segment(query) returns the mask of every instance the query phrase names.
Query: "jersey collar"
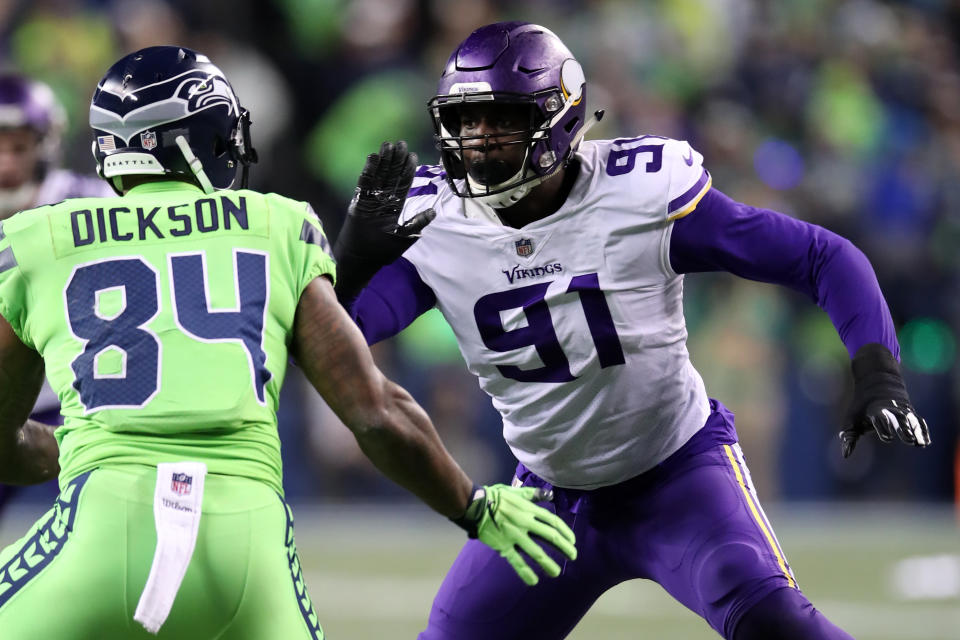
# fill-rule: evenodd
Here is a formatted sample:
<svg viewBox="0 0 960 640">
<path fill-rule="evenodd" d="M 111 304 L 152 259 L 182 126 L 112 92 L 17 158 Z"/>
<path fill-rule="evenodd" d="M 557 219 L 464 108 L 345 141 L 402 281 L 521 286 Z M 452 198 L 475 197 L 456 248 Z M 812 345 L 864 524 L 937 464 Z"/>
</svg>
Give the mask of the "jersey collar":
<svg viewBox="0 0 960 640">
<path fill-rule="evenodd" d="M 148 182 L 137 185 L 126 192 L 128 194 L 136 194 L 177 191 L 194 191 L 202 193 L 202 189 L 198 186 L 189 182 L 177 180 Z"/>
</svg>

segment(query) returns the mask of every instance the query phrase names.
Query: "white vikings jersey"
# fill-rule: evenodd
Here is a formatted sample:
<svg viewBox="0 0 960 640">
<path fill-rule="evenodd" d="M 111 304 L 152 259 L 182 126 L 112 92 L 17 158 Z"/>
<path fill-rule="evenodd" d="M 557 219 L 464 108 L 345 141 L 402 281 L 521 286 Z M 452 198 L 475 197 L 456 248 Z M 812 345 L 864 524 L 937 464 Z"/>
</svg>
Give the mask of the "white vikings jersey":
<svg viewBox="0 0 960 640">
<path fill-rule="evenodd" d="M 85 175 L 62 169 L 56 169 L 48 172 L 39 186 L 35 200 L 31 207 L 49 204 L 54 204 L 68 198 L 83 197 L 108 197 L 116 195 L 105 180 L 93 175 Z"/>
<path fill-rule="evenodd" d="M 437 297 L 437 305 L 453 329 L 468 366 L 503 417 L 505 439 L 520 462 L 550 483 L 570 488 L 594 488 L 618 483 L 648 470 L 676 451 L 703 425 L 710 411 L 702 380 L 688 359 L 682 301 L 682 277 L 672 271 L 668 255 L 672 220 L 690 213 L 711 185 L 700 156 L 686 143 L 652 135 L 639 138 L 583 142 L 579 148 L 580 173 L 564 205 L 556 213 L 516 230 L 500 223 L 493 209 L 452 194 L 438 167 L 420 167 L 402 214 L 405 219 L 432 205 L 438 217 L 424 230 L 421 238 L 404 254 Z"/>
</svg>

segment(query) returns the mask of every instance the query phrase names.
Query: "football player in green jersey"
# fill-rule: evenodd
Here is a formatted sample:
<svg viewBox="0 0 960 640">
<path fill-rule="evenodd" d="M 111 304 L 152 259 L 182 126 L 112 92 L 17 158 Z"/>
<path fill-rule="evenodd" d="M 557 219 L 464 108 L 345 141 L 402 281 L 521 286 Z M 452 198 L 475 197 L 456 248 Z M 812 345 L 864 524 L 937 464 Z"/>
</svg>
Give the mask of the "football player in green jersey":
<svg viewBox="0 0 960 640">
<path fill-rule="evenodd" d="M 290 355 L 356 437 L 363 451 L 384 473 L 500 553 L 528 584 L 538 581 L 529 559 L 548 576 L 559 575 L 558 559 L 576 557 L 573 534 L 561 520 L 533 502 L 551 497 L 539 489 L 475 486 L 445 450 L 428 417 L 404 389 L 387 380 L 376 367 L 359 331 L 337 302 L 333 288 L 335 268 L 321 224 L 307 203 L 245 189 L 247 169 L 256 159 L 249 133 L 250 120 L 223 74 L 202 54 L 179 47 L 151 47 L 126 56 L 110 68 L 94 93 L 90 113 L 98 171 L 122 197 L 73 199 L 18 214 L 0 227 L 0 482 L 34 483 L 59 475 L 61 492 L 55 504 L 23 538 L 0 552 L 0 638 L 34 639 L 139 638 L 307 639 L 324 636 L 301 575 L 294 543 L 291 511 L 284 501 L 276 417 L 279 392 Z M 64 424 L 55 431 L 27 420 L 45 368 L 61 402 Z M 407 166 L 399 184 L 384 179 L 397 173 L 390 157 L 368 177 L 386 206 L 403 200 L 415 167 L 404 150 L 395 157 Z M 398 234 L 414 235 L 423 220 Z M 532 534 L 552 545 L 546 553 Z"/>
</svg>

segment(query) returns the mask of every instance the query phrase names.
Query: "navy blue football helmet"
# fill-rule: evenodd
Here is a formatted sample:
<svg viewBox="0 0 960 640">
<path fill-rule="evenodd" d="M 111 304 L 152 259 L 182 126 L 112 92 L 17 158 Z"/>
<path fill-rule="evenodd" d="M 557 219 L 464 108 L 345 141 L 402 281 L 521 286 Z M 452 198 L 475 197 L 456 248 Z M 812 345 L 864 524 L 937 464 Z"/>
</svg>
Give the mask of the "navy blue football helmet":
<svg viewBox="0 0 960 640">
<path fill-rule="evenodd" d="M 535 186 L 561 169 L 569 160 L 585 133 L 603 115 L 600 110 L 588 121 L 586 106 L 586 83 L 583 70 L 570 51 L 554 33 L 542 26 L 523 22 L 502 22 L 484 26 L 474 31 L 453 52 L 440 78 L 437 94 L 427 103 L 435 128 L 435 139 L 450 186 L 458 196 L 475 198 L 494 207 L 506 207 L 517 202 Z M 524 164 L 515 175 L 495 184 L 489 184 L 470 174 L 464 162 L 463 147 L 487 144 L 490 135 L 461 136 L 458 107 L 466 103 L 529 104 L 530 110 L 529 124 L 525 129 L 502 134 L 518 139 L 511 143 L 526 145 Z"/>
<path fill-rule="evenodd" d="M 95 131 L 92 149 L 101 177 L 106 178 L 118 192 L 122 190 L 122 175 L 172 175 L 198 183 L 206 192 L 233 187 L 238 167 L 242 170 L 240 188 L 246 187 L 248 167 L 258 159 L 250 143 L 250 113 L 240 105 L 233 89 L 223 73 L 202 54 L 183 47 L 155 45 L 127 55 L 112 66 L 97 86 L 90 107 L 90 126 Z"/>
</svg>

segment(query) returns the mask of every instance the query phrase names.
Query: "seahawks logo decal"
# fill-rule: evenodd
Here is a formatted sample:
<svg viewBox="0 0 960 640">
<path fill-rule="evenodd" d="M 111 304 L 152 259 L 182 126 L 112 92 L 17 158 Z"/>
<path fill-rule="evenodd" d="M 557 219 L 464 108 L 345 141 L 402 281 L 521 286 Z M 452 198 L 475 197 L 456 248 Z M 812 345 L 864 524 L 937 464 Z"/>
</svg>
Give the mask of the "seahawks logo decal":
<svg viewBox="0 0 960 640">
<path fill-rule="evenodd" d="M 118 94 L 101 85 L 98 89 L 115 97 L 115 105 L 111 110 L 94 105 L 90 108 L 90 127 L 115 135 L 122 140 L 125 147 L 135 135 L 147 129 L 152 129 L 179 120 L 196 112 L 219 107 L 226 107 L 229 115 L 239 115 L 239 108 L 234 93 L 223 76 L 199 70 L 192 70 L 168 80 L 143 87 L 134 92 Z M 138 102 L 145 106 L 137 107 Z"/>
<path fill-rule="evenodd" d="M 187 113 L 191 113 L 220 105 L 226 106 L 230 115 L 238 115 L 238 108 L 232 91 L 224 78 L 208 74 L 206 77 L 188 79 L 177 88 L 177 97 L 184 99 L 188 102 Z"/>
</svg>

